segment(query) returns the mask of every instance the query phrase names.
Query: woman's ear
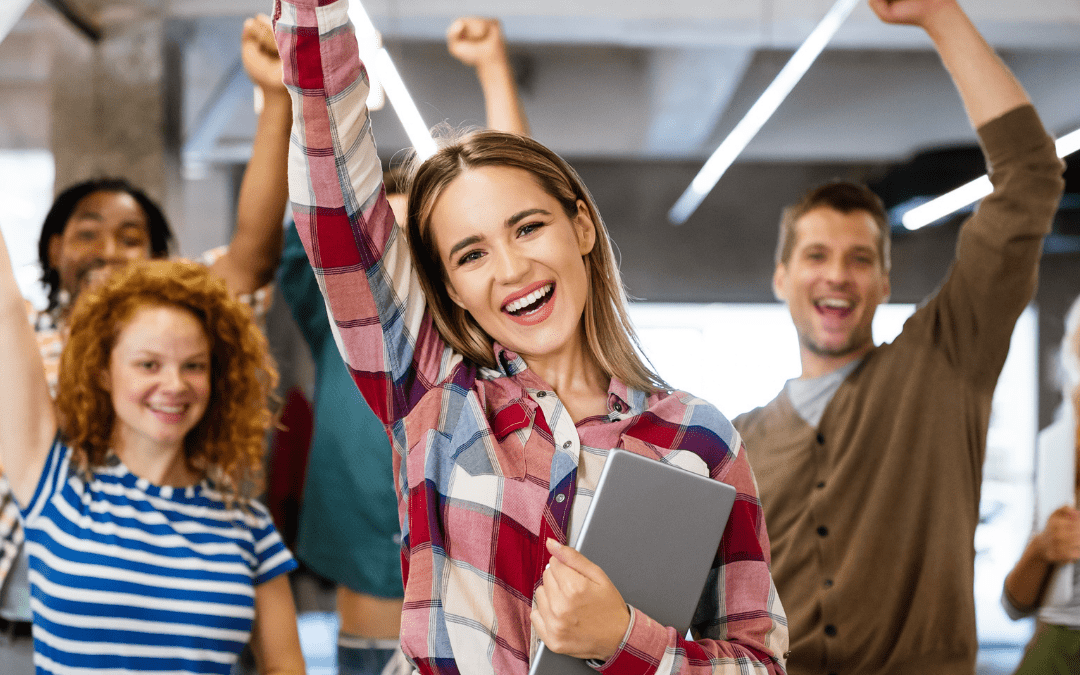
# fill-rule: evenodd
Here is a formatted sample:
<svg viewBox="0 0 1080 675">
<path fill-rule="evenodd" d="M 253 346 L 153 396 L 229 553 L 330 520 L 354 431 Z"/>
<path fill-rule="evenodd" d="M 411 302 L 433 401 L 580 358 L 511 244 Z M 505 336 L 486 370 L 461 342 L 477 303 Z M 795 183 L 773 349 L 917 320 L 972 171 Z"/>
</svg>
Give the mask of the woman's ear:
<svg viewBox="0 0 1080 675">
<path fill-rule="evenodd" d="M 577 212 L 572 221 L 574 225 L 579 245 L 580 254 L 584 256 L 590 253 L 596 242 L 596 227 L 590 215 L 587 206 L 584 201 L 579 199 L 577 202 Z"/>
</svg>

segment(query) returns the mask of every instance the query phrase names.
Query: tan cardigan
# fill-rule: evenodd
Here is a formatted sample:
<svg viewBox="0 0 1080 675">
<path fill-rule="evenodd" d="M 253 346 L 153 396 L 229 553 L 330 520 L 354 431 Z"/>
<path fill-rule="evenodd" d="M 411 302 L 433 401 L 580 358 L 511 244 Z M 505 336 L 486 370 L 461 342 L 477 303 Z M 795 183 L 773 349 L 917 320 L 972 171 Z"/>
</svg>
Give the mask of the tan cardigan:
<svg viewBox="0 0 1080 675">
<path fill-rule="evenodd" d="M 978 131 L 992 171 L 994 190 L 960 232 L 956 261 L 944 285 L 907 322 L 895 342 L 875 348 L 842 383 L 815 430 L 798 416 L 784 391 L 769 404 L 736 418 L 758 481 L 772 549 L 772 573 L 789 619 L 792 652 L 787 667 L 793 675 L 813 673 L 973 673 L 977 649 L 973 592 L 974 537 L 993 389 L 1007 354 L 1013 325 L 1033 294 L 1042 241 L 1049 228 L 1063 188 L 1062 165 L 1033 108 L 1025 105 L 986 124 Z"/>
</svg>

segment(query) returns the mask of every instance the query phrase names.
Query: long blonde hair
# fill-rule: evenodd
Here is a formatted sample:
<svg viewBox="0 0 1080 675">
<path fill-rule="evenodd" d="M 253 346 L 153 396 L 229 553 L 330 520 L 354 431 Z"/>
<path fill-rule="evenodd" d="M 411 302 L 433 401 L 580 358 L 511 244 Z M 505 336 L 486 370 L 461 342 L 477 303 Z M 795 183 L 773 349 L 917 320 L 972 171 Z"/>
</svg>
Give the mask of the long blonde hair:
<svg viewBox="0 0 1080 675">
<path fill-rule="evenodd" d="M 626 295 L 609 237 L 591 195 L 573 168 L 554 152 L 530 138 L 503 132 L 486 130 L 472 132 L 447 144 L 412 172 L 406 221 L 409 247 L 437 329 L 450 346 L 477 364 L 495 368 L 492 340 L 467 312 L 450 299 L 445 286 L 445 272 L 433 236 L 430 222 L 435 203 L 448 185 L 466 170 L 487 166 L 498 166 L 522 169 L 532 175 L 542 189 L 558 201 L 568 217 L 575 217 L 579 200 L 585 204 L 596 230 L 596 243 L 584 258 L 589 284 L 583 316 L 586 343 L 590 356 L 607 376 L 614 377 L 630 387 L 650 393 L 669 389 L 668 385 L 646 364 L 626 308 Z"/>
</svg>

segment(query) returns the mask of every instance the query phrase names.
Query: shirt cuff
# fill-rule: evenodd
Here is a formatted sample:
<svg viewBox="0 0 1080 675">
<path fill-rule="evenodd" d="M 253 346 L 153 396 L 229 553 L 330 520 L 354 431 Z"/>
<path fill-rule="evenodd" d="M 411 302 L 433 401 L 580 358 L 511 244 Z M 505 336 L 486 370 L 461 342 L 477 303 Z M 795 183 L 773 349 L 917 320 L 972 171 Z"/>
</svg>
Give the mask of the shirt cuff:
<svg viewBox="0 0 1080 675">
<path fill-rule="evenodd" d="M 639 612 L 632 605 L 626 605 L 630 611 L 630 621 L 623 639 L 615 653 L 605 662 L 601 664 L 596 661 L 588 661 L 589 665 L 607 675 L 653 675 L 666 652 L 668 640 L 668 630 L 644 614 Z"/>
</svg>

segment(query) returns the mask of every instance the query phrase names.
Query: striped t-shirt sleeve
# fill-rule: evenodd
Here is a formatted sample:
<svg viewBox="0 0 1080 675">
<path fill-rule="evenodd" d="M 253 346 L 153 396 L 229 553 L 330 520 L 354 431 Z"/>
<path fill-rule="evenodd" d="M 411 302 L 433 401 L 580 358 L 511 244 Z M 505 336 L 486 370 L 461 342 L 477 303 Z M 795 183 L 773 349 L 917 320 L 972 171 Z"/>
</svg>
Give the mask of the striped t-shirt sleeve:
<svg viewBox="0 0 1080 675">
<path fill-rule="evenodd" d="M 291 571 L 298 566 L 290 551 L 286 548 L 280 535 L 273 523 L 270 515 L 266 507 L 253 500 L 250 504 L 254 519 L 251 530 L 255 545 L 256 564 L 253 570 L 253 583 L 257 586 L 280 575 Z"/>
</svg>

